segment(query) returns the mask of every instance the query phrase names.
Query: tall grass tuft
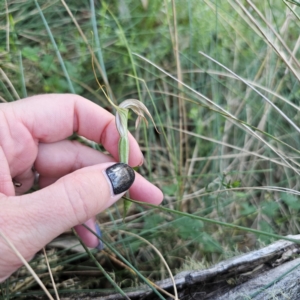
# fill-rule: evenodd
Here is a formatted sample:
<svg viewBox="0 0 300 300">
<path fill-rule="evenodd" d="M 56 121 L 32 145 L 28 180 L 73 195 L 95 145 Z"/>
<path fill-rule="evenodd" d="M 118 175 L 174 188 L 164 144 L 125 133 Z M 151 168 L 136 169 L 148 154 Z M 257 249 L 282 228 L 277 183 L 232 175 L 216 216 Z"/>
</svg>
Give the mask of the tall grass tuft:
<svg viewBox="0 0 300 300">
<path fill-rule="evenodd" d="M 138 285 L 146 278 L 152 282 L 168 277 L 169 273 L 154 249 L 158 249 L 173 274 L 188 263 L 191 269 L 198 261 L 203 265 L 211 265 L 235 253 L 246 252 L 288 235 L 300 233 L 299 173 L 300 158 L 299 119 L 300 80 L 299 45 L 300 8 L 297 1 L 242 1 L 238 0 L 216 1 L 209 0 L 167 1 L 128 1 L 116 0 L 104 2 L 64 1 L 23 1 L 15 2 L 7 0 L 0 5 L 0 99 L 7 102 L 16 100 L 21 96 L 53 92 L 75 92 L 113 111 L 105 96 L 98 88 L 92 66 L 94 59 L 96 75 L 110 98 L 116 105 L 127 99 L 138 99 L 146 105 L 161 134 L 157 133 L 153 125 L 134 130 L 134 119 L 129 112 L 129 130 L 134 133 L 145 156 L 144 165 L 137 170 L 164 191 L 164 200 L 161 207 L 147 206 L 134 202 L 123 221 L 121 203 L 97 216 L 103 227 L 105 244 L 110 245 L 101 253 L 91 252 L 109 276 L 123 292 Z M 91 292 L 107 294 L 114 292 L 114 284 L 110 283 L 85 252 L 80 252 L 71 235 L 66 235 L 63 244 L 48 257 L 59 294 Z M 23 295 L 35 295 L 43 293 L 24 268 L 0 286 L 0 295 L 10 299 Z M 30 264 L 37 273 L 43 274 L 47 271 L 39 254 Z M 49 291 L 54 292 L 48 276 L 40 276 Z M 133 268 L 139 272 L 139 277 L 132 272 Z M 134 235 L 123 235 L 130 231 Z"/>
</svg>

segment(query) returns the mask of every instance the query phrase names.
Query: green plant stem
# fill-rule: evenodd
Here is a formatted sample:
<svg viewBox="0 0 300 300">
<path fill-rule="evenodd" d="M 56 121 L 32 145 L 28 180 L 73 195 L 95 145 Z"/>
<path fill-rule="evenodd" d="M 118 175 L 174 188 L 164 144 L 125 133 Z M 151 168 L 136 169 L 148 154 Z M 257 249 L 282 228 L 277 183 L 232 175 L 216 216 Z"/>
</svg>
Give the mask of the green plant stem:
<svg viewBox="0 0 300 300">
<path fill-rule="evenodd" d="M 65 77 L 68 83 L 69 88 L 71 92 L 71 93 L 75 94 L 75 90 L 73 86 L 72 82 L 70 78 L 67 70 L 61 55 L 54 38 L 46 20 L 42 11 L 37 1 L 38 0 L 34 0 L 37 8 L 39 12 L 46 29 L 52 44 L 55 50 L 57 57 L 59 61 Z"/>
<path fill-rule="evenodd" d="M 100 64 L 101 68 L 103 72 L 104 81 L 108 83 L 107 78 L 106 70 L 103 58 L 101 47 L 98 31 L 95 13 L 95 9 L 94 0 L 90 0 L 91 16 L 91 18 L 93 30 L 96 46 L 96 51 L 98 60 Z M 111 95 L 110 96 L 111 98 Z"/>
<path fill-rule="evenodd" d="M 19 52 L 19 62 L 21 78 L 21 85 L 22 91 L 22 95 L 25 99 L 27 97 L 27 93 L 25 81 L 24 70 L 23 65 L 22 54 L 20 50 Z"/>
<path fill-rule="evenodd" d="M 245 227 L 228 223 L 220 221 L 218 221 L 207 218 L 194 215 L 167 208 L 147 203 L 134 200 L 129 198 L 123 197 L 125 199 L 132 202 L 137 204 L 150 206 L 150 207 L 169 212 L 175 214 L 192 218 L 193 219 L 201 220 L 201 221 L 214 224 L 219 225 L 230 228 L 244 231 L 249 232 L 260 235 L 262 235 L 274 238 L 279 240 L 280 239 L 289 241 L 293 242 L 297 244 L 300 244 L 300 240 L 296 240 L 291 238 L 286 237 L 275 234 L 265 232 L 258 230 Z"/>
</svg>

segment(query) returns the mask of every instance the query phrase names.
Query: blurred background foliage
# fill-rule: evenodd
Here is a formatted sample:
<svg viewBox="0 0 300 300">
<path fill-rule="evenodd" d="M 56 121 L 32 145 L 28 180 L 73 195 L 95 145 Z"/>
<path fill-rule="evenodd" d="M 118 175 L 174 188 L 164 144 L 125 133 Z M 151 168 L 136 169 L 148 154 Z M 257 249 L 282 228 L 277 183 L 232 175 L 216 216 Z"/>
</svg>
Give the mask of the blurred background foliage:
<svg viewBox="0 0 300 300">
<path fill-rule="evenodd" d="M 122 222 L 120 207 L 114 207 L 99 216 L 107 241 L 117 249 L 146 276 L 153 280 L 169 277 L 153 250 L 136 238 L 122 236 L 117 230 L 128 230 L 146 238 L 159 249 L 175 273 L 187 263 L 202 262 L 204 266 L 217 262 L 235 253 L 248 251 L 274 239 L 268 233 L 280 235 L 299 233 L 299 130 L 290 123 L 299 124 L 299 23 L 300 7 L 284 1 L 197 0 L 173 1 L 122 0 L 102 1 L 62 1 L 39 1 L 40 12 L 35 1 L 0 1 L 0 12 L 0 99 L 4 102 L 42 93 L 77 93 L 112 111 L 105 97 L 99 90 L 93 71 L 90 47 L 102 69 L 95 67 L 99 81 L 103 83 L 116 103 L 129 98 L 137 98 L 144 102 L 152 113 L 161 134 L 157 134 L 152 125 L 147 129 L 143 127 L 136 131 L 131 127 L 145 155 L 145 164 L 138 170 L 164 191 L 164 207 L 210 219 L 211 223 L 195 220 L 179 214 L 134 205 L 127 220 Z M 92 270 L 88 257 L 77 257 L 82 265 L 63 264 L 64 256 L 55 261 L 56 265 L 63 265 L 62 271 L 56 275 L 59 281 L 73 279 L 77 289 L 108 287 L 100 275 L 85 285 L 80 275 L 72 276 L 66 271 L 78 268 Z M 115 281 L 123 286 L 136 286 L 136 279 L 127 280 L 129 272 L 102 253 L 100 261 L 115 275 Z M 201 55 L 199 51 L 207 54 L 246 80 L 248 85 L 205 56 Z M 216 224 L 213 220 L 248 228 L 249 232 Z M 255 91 L 254 86 L 277 107 L 277 111 Z M 185 86 L 169 76 L 165 72 L 181 79 Z M 75 19 L 86 38 L 88 45 L 76 26 Z M 135 55 L 136 52 L 159 67 Z M 61 55 L 66 71 L 62 67 L 58 54 Z M 258 230 L 261 234 L 254 233 L 251 229 Z M 51 33 L 57 46 L 51 41 Z M 41 10 L 47 23 L 41 17 Z"/>
</svg>

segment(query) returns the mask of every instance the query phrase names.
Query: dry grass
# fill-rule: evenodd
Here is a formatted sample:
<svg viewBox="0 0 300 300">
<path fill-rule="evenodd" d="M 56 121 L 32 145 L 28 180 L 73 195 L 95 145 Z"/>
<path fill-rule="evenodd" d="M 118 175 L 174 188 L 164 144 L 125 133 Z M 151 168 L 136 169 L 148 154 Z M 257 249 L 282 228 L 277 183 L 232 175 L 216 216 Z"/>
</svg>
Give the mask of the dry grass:
<svg viewBox="0 0 300 300">
<path fill-rule="evenodd" d="M 173 273 L 187 261 L 200 262 L 204 265 L 213 264 L 238 251 L 247 251 L 270 241 L 276 236 L 299 233 L 299 177 L 299 70 L 299 6 L 283 1 L 258 2 L 231 0 L 215 2 L 210 0 L 196 1 L 157 1 L 113 1 L 106 5 L 94 7 L 80 1 L 69 3 L 56 1 L 39 3 L 66 69 L 71 85 L 67 79 L 39 12 L 32 3 L 7 1 L 2 10 L 1 29 L 0 97 L 1 101 L 11 101 L 30 95 L 45 92 L 63 92 L 74 91 L 109 109 L 109 104 L 98 90 L 91 66 L 91 56 L 94 59 L 100 82 L 104 84 L 111 98 L 118 103 L 127 98 L 139 98 L 150 110 L 161 134 L 157 134 L 153 127 L 133 131 L 145 155 L 145 164 L 139 171 L 162 189 L 165 195 L 163 207 L 209 219 L 210 223 L 162 210 L 134 205 L 123 224 L 121 206 L 115 206 L 98 216 L 105 235 L 103 239 L 129 261 L 144 276 L 153 281 L 168 276 L 151 246 L 141 244 L 138 238 L 120 235 L 121 230 L 135 233 L 151 242 L 161 253 Z M 77 254 L 68 248 L 57 252 L 58 258 L 51 268 L 61 267 L 53 275 L 58 285 L 69 280 L 73 284 L 57 291 L 62 294 L 72 288 L 74 293 L 87 289 L 99 291 L 111 287 L 85 254 Z M 138 286 L 139 282 L 121 263 L 121 258 L 111 250 L 93 254 L 121 288 Z M 9 299 L 18 293 L 34 293 L 39 289 L 31 284 L 18 290 L 11 288 L 26 279 L 29 274 L 18 273 L 2 286 L 0 294 Z M 33 264 L 38 271 L 38 258 Z M 234 225 L 228 227 L 220 223 Z"/>
</svg>

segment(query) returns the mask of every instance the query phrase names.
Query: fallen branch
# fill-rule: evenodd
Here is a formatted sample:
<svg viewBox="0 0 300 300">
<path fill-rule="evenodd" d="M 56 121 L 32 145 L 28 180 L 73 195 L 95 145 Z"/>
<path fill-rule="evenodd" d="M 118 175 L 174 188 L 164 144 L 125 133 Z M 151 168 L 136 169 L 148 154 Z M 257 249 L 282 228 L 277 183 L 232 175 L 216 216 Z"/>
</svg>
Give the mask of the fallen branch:
<svg viewBox="0 0 300 300">
<path fill-rule="evenodd" d="M 179 292 L 179 299 L 225 300 L 230 299 L 234 300 L 249 299 L 274 299 L 283 295 L 289 299 L 300 299 L 300 267 L 300 258 L 296 258 L 300 252 L 300 245 L 286 240 L 280 240 L 264 248 L 246 253 L 221 262 L 205 270 L 193 271 L 185 271 L 177 274 L 174 278 L 177 289 Z M 148 286 L 140 286 L 139 288 L 133 289 L 124 289 L 127 295 L 131 299 L 157 299 Z M 116 294 L 92 293 L 94 294 L 83 294 L 81 299 L 105 300 L 114 299 L 122 299 L 122 295 Z M 173 293 L 173 284 L 171 279 L 166 279 L 156 283 L 159 287 Z M 78 294 L 62 299 L 78 299 Z M 300 239 L 300 235 L 288 237 L 295 239 Z"/>
</svg>

